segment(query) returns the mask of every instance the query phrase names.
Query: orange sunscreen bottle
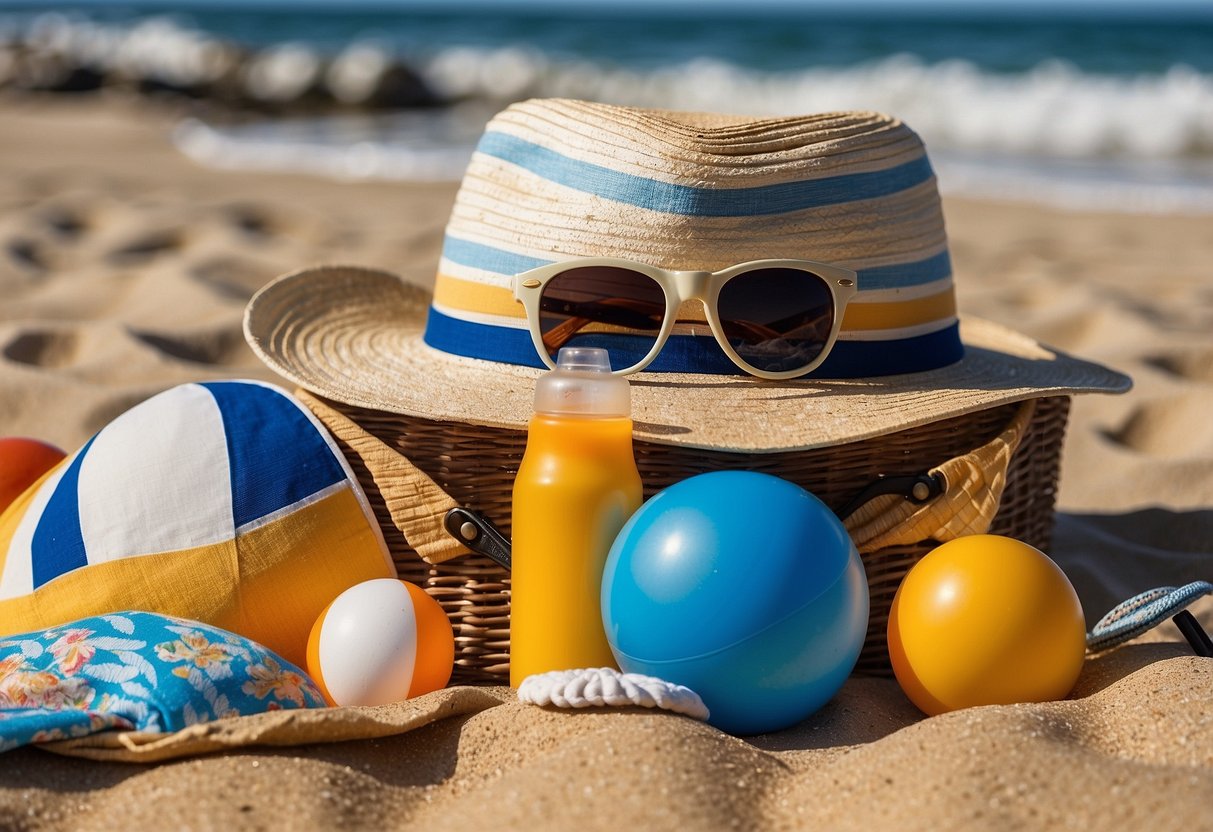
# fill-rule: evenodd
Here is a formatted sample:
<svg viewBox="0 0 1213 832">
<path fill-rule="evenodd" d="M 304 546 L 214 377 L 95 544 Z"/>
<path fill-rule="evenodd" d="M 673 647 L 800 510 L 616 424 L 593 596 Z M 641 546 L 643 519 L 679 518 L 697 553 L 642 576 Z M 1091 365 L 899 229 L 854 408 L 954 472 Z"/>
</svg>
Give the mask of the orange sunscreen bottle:
<svg viewBox="0 0 1213 832">
<path fill-rule="evenodd" d="M 510 685 L 516 687 L 529 675 L 555 670 L 616 665 L 603 628 L 600 607 L 600 587 L 607 553 L 620 529 L 642 503 L 642 486 L 633 455 L 629 382 L 623 377 L 611 375 L 607 351 L 595 348 L 561 348 L 556 369 L 540 378 L 536 384 L 535 413 L 530 423 L 526 449 L 513 487 Z"/>
</svg>

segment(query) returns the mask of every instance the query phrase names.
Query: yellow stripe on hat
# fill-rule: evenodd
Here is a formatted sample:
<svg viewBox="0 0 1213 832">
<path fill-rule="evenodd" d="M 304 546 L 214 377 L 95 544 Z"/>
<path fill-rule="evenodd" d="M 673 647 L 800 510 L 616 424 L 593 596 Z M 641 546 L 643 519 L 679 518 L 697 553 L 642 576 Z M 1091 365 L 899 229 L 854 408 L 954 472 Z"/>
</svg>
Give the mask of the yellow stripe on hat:
<svg viewBox="0 0 1213 832">
<path fill-rule="evenodd" d="M 916 299 L 866 303 L 862 302 L 862 294 L 846 308 L 842 326 L 843 332 L 902 329 L 952 319 L 957 315 L 953 289 L 950 285 L 945 289 L 935 294 Z M 464 280 L 441 273 L 437 278 L 434 293 L 435 304 L 456 314 L 462 312 L 506 318 L 525 319 L 523 306 L 515 300 L 511 291 L 500 287 Z"/>
<path fill-rule="evenodd" d="M 511 318 L 525 319 L 525 311 L 521 303 L 515 299 L 510 289 L 465 280 L 445 274 L 439 274 L 436 279 L 432 302 L 446 309 Z"/>
<path fill-rule="evenodd" d="M 949 319 L 956 316 L 954 289 L 950 286 L 939 293 L 918 299 L 871 303 L 863 303 L 860 296 L 846 307 L 842 325 L 842 331 L 900 329 Z"/>
</svg>

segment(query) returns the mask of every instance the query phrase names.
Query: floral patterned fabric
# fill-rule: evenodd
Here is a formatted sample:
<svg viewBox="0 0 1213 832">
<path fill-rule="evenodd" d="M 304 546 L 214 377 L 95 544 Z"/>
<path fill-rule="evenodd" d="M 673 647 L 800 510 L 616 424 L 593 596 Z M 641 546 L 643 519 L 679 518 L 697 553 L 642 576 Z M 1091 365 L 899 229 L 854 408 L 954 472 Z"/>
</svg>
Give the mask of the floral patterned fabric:
<svg viewBox="0 0 1213 832">
<path fill-rule="evenodd" d="M 322 695 L 304 672 L 257 643 L 218 628 L 192 621 L 144 612 L 124 612 L 87 618 L 47 630 L 0 639 L 0 751 L 27 744 L 77 737 L 109 729 L 172 732 L 193 724 L 278 709 L 325 707 Z"/>
</svg>

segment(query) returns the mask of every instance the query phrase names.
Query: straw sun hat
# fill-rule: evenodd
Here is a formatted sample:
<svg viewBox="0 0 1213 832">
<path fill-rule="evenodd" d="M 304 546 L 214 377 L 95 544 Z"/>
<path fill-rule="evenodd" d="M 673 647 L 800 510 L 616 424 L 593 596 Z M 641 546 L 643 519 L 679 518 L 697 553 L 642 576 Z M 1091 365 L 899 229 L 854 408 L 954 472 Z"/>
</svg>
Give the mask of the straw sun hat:
<svg viewBox="0 0 1213 832">
<path fill-rule="evenodd" d="M 695 300 L 680 305 L 674 330 L 653 364 L 631 378 L 636 461 L 648 495 L 698 472 L 727 469 L 760 470 L 802 485 L 840 513 L 863 558 L 870 594 L 869 635 L 857 668 L 862 672 L 889 673 L 884 631 L 891 600 L 907 570 L 940 541 L 986 531 L 1015 537 L 1048 551 L 1059 461 L 1071 393 L 1125 391 L 1130 380 L 1114 371 L 1058 353 L 999 325 L 956 315 L 951 266 L 935 179 L 919 137 L 897 120 L 870 112 L 769 119 L 648 111 L 566 100 L 535 100 L 513 105 L 491 121 L 466 172 L 451 214 L 433 295 L 384 272 L 352 267 L 317 267 L 281 277 L 256 294 L 245 313 L 246 338 L 267 365 L 302 388 L 298 395 L 334 435 L 368 495 L 401 578 L 419 583 L 444 606 L 457 636 L 455 682 L 502 683 L 508 674 L 510 575 L 479 546 L 495 536 L 465 537 L 454 508 L 470 510 L 510 534 L 512 482 L 525 446 L 536 378 L 544 369 L 511 282 L 521 272 L 575 258 L 610 257 L 675 271 L 713 272 L 759 259 L 813 260 L 857 273 L 834 346 L 818 369 L 796 381 L 767 381 L 740 373 L 702 323 L 704 308 Z"/>
<path fill-rule="evenodd" d="M 857 271 L 857 292 L 847 307 L 837 342 L 822 368 L 800 380 L 769 382 L 744 375 L 726 359 L 705 327 L 677 330 L 649 370 L 631 377 L 636 438 L 662 444 L 751 452 L 817 448 L 864 439 L 1013 401 L 1083 392 L 1123 392 L 1130 384 L 1123 375 L 1051 350 L 989 321 L 956 317 L 952 272 L 935 178 L 919 137 L 896 119 L 868 112 L 762 119 L 642 110 L 567 100 L 533 100 L 511 106 L 490 122 L 465 175 L 450 218 L 433 297 L 383 272 L 327 266 L 286 275 L 262 289 L 247 308 L 246 334 L 255 352 L 275 371 L 313 392 L 341 403 L 437 420 L 522 429 L 531 415 L 533 381 L 543 368 L 510 285 L 513 275 L 550 262 L 587 257 L 619 257 L 674 270 L 717 270 L 746 261 L 771 258 L 810 259 Z"/>
</svg>

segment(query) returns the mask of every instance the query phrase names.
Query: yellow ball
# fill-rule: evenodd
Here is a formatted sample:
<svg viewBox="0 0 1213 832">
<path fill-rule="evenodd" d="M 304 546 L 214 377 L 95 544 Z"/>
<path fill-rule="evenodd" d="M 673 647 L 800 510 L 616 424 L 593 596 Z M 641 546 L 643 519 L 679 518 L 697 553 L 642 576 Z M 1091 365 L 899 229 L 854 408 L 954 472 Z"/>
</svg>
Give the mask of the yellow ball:
<svg viewBox="0 0 1213 832">
<path fill-rule="evenodd" d="M 993 535 L 974 535 L 950 541 L 933 550 L 911 569 L 898 589 L 891 608 L 888 629 L 888 647 L 895 675 L 909 699 L 928 715 L 979 705 L 1048 701 L 1065 698 L 1079 678 L 1085 653 L 1085 625 L 1081 604 L 1068 578 L 1052 560 L 1035 548 L 1014 539 Z"/>
</svg>

